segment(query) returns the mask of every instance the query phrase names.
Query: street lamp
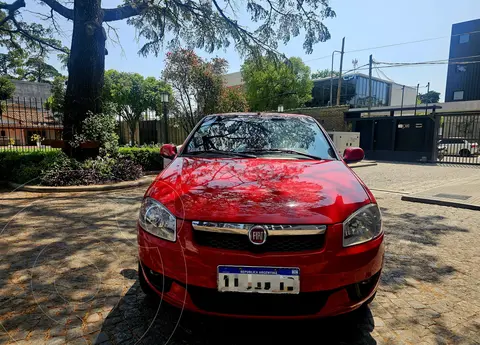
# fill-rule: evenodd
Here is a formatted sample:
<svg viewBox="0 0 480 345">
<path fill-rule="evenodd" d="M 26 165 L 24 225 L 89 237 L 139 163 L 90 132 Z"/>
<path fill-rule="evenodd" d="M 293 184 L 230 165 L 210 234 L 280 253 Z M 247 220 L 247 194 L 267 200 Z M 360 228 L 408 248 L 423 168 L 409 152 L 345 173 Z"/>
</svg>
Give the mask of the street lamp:
<svg viewBox="0 0 480 345">
<path fill-rule="evenodd" d="M 167 107 L 169 100 L 169 93 L 167 92 L 161 92 L 160 95 L 160 99 L 163 105 L 164 125 L 164 143 L 168 143 L 169 142 L 168 135 L 168 115 Z"/>
<path fill-rule="evenodd" d="M 278 109 L 277 109 L 279 113 L 283 112 L 284 111 L 284 107 L 281 103 L 279 106 L 278 104 Z"/>
</svg>

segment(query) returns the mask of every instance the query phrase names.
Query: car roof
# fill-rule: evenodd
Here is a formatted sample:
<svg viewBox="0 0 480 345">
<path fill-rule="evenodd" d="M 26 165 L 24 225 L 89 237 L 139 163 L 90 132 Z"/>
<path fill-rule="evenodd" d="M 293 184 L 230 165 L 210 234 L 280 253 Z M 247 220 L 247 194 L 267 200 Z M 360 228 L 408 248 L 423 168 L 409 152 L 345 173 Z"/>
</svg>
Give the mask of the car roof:
<svg viewBox="0 0 480 345">
<path fill-rule="evenodd" d="M 312 118 L 311 116 L 303 114 L 282 113 L 268 112 L 234 112 L 230 113 L 227 113 L 211 114 L 207 116 L 256 116 L 275 117 L 305 117 Z"/>
</svg>

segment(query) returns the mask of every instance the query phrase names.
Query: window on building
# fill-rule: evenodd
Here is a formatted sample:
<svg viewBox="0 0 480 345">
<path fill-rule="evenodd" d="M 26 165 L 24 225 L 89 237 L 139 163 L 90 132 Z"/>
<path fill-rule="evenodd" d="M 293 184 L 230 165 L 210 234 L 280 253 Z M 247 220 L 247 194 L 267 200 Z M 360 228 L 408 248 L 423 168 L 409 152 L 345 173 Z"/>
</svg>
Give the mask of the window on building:
<svg viewBox="0 0 480 345">
<path fill-rule="evenodd" d="M 463 34 L 459 36 L 459 43 L 461 44 L 468 43 L 469 41 L 469 36 L 471 35 L 467 34 Z"/>
<path fill-rule="evenodd" d="M 463 90 L 461 91 L 455 91 L 453 96 L 453 100 L 457 101 L 458 100 L 463 100 L 464 98 L 464 92 Z"/>
<path fill-rule="evenodd" d="M 467 70 L 467 66 L 465 65 L 456 65 L 456 72 L 466 72 Z"/>
<path fill-rule="evenodd" d="M 5 130 L 1 130 L 0 132 L 0 136 L 5 137 L 6 135 L 6 134 Z"/>
</svg>

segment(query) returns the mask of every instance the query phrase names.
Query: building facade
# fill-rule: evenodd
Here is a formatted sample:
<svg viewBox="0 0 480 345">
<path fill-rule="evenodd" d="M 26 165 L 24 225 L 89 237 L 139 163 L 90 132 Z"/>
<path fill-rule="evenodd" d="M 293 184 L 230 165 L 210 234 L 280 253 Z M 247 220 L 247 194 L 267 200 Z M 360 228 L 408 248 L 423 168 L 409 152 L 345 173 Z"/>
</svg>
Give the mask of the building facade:
<svg viewBox="0 0 480 345">
<path fill-rule="evenodd" d="M 416 96 L 416 89 L 411 87 L 405 86 L 395 83 L 377 78 L 372 77 L 372 107 L 412 105 L 415 104 Z M 340 97 L 340 105 L 349 105 L 352 107 L 364 107 L 368 106 L 369 87 L 369 76 L 359 73 L 342 77 Z M 314 79 L 314 87 L 312 91 L 313 100 L 307 106 L 321 107 L 330 105 L 330 92 L 331 82 L 330 78 Z M 338 78 L 333 78 L 333 102 L 335 105 L 338 89 Z"/>
<path fill-rule="evenodd" d="M 480 19 L 454 24 L 452 27 L 452 33 L 450 45 L 449 63 L 448 67 L 445 97 L 445 102 L 467 101 L 480 100 L 480 58 L 478 57 L 480 54 Z"/>
<path fill-rule="evenodd" d="M 378 78 L 372 77 L 372 107 L 387 106 L 406 106 L 415 104 L 417 95 L 416 88 L 405 86 Z M 369 76 L 361 73 L 356 73 L 342 77 L 340 103 L 340 105 L 347 105 L 360 108 L 368 106 L 369 82 Z M 314 87 L 312 90 L 312 100 L 305 105 L 308 107 L 324 107 L 330 105 L 330 88 L 331 82 L 330 78 L 314 79 Z M 227 87 L 231 87 L 243 85 L 244 81 L 240 71 L 235 73 L 225 74 L 224 79 Z M 338 86 L 338 78 L 333 78 L 333 106 L 336 102 Z"/>
</svg>

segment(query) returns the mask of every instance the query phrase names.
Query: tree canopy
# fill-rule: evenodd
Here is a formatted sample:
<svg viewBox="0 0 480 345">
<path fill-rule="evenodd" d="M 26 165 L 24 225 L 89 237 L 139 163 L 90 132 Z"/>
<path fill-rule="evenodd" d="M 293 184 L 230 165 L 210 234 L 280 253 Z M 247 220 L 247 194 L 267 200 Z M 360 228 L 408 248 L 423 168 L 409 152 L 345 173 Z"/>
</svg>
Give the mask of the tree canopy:
<svg viewBox="0 0 480 345">
<path fill-rule="evenodd" d="M 160 92 L 164 91 L 171 93 L 171 87 L 164 82 L 153 77 L 144 78 L 141 74 L 136 73 L 121 72 L 114 70 L 108 70 L 105 74 L 105 84 L 103 92 L 104 101 L 110 103 L 115 111 L 126 121 L 129 127 L 131 143 L 135 143 L 135 133 L 138 122 L 148 110 L 156 111 L 159 107 L 160 99 Z"/>
<path fill-rule="evenodd" d="M 215 50 L 232 46 L 242 55 L 259 58 L 264 55 L 280 57 L 277 49 L 279 40 L 284 43 L 303 35 L 303 48 L 308 53 L 312 53 L 315 44 L 330 39 L 330 34 L 322 20 L 336 16 L 328 0 L 291 1 L 273 0 L 240 0 L 235 3 L 231 0 L 196 1 L 192 0 L 124 0 L 123 4 L 115 8 L 102 8 L 102 0 L 76 0 L 72 1 L 48 0 L 36 0 L 45 7 L 44 13 L 37 13 L 37 17 L 51 24 L 43 26 L 37 23 L 27 23 L 22 18 L 22 13 L 29 8 L 25 0 L 11 0 L 0 4 L 0 45 L 5 47 L 15 40 L 36 46 L 44 50 L 55 50 L 69 54 L 68 62 L 69 78 L 65 96 L 64 139 L 68 141 L 78 132 L 82 131 L 83 121 L 90 113 L 102 113 L 102 102 L 101 97 L 104 80 L 105 58 L 105 43 L 107 36 L 103 25 L 110 22 L 128 19 L 127 23 L 136 27 L 140 39 L 145 42 L 139 52 L 144 55 L 151 53 L 158 55 L 164 47 L 177 47 L 181 44 L 211 52 Z M 57 27 L 55 14 L 73 22 L 72 41 L 70 50 L 64 47 L 52 36 Z M 245 8 L 248 16 L 249 23 L 239 21 L 235 8 L 241 6 Z"/>
<path fill-rule="evenodd" d="M 329 69 L 324 69 L 322 70 L 317 70 L 316 72 L 312 73 L 311 77 L 312 79 L 329 78 L 331 77 L 331 73 L 332 71 Z M 333 71 L 333 74 L 334 77 L 339 76 L 339 72 L 337 71 Z"/>
<path fill-rule="evenodd" d="M 64 107 L 64 103 L 67 77 L 59 75 L 54 78 L 52 85 L 52 89 L 51 90 L 52 94 L 45 103 L 47 110 L 51 110 L 56 118 L 63 119 Z"/>
<path fill-rule="evenodd" d="M 285 109 L 301 107 L 312 98 L 312 93 L 313 83 L 310 77 L 311 72 L 309 67 L 305 65 L 301 59 L 294 57 L 289 59 L 287 63 L 280 63 L 269 57 L 262 57 L 260 61 L 249 59 L 241 67 L 242 77 L 245 82 L 246 94 L 250 109 L 254 111 L 277 110 L 278 105 L 283 105 Z"/>
<path fill-rule="evenodd" d="M 433 90 L 430 90 L 430 91 L 424 94 L 419 94 L 418 97 L 419 102 L 423 104 L 432 103 L 438 103 L 440 98 L 440 93 Z"/>
<path fill-rule="evenodd" d="M 11 80 L 7 77 L 5 76 L 1 76 L 0 79 L 0 100 L 4 100 L 8 99 L 12 97 L 15 91 L 15 86 Z"/>
<path fill-rule="evenodd" d="M 218 105 L 217 112 L 221 113 L 242 112 L 248 112 L 249 108 L 248 102 L 246 98 L 245 92 L 242 87 L 224 87 L 222 92 L 220 96 L 219 104 Z"/>
<path fill-rule="evenodd" d="M 225 59 L 214 58 L 210 60 L 205 60 L 196 55 L 193 50 L 185 49 L 178 49 L 167 54 L 166 65 L 162 75 L 165 79 L 172 87 L 175 95 L 174 112 L 179 119 L 182 126 L 188 132 L 192 129 L 203 116 L 210 114 L 231 111 L 246 111 L 247 109 L 245 98 L 241 90 L 227 90 L 225 86 L 224 75 L 229 67 Z"/>
</svg>

